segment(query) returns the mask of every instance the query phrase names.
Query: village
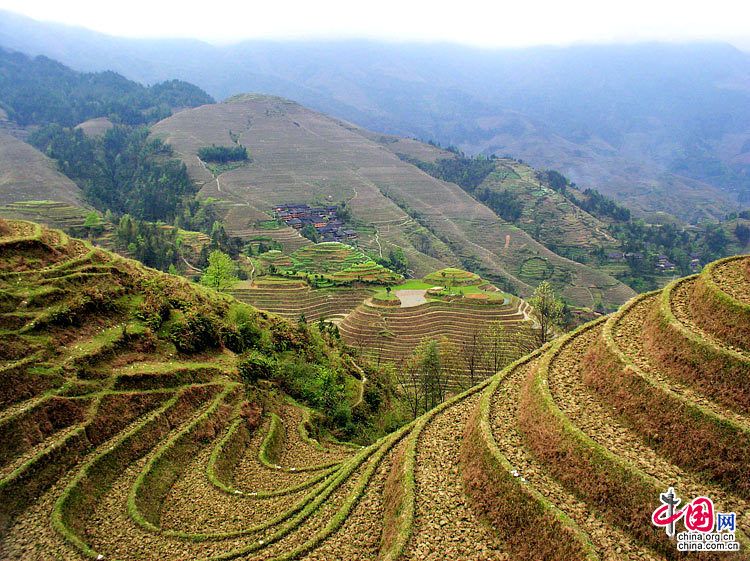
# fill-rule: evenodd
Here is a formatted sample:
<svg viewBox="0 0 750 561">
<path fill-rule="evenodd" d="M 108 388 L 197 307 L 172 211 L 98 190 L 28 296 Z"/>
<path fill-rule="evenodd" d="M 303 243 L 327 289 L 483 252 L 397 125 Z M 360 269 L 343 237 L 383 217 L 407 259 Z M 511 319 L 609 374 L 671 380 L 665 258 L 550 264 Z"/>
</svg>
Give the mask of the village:
<svg viewBox="0 0 750 561">
<path fill-rule="evenodd" d="M 606 253 L 607 260 L 611 262 L 623 262 L 630 260 L 642 261 L 644 258 L 644 254 L 640 252 L 622 252 L 616 251 Z M 677 271 L 677 265 L 669 260 L 668 256 L 664 254 L 655 255 L 654 272 L 659 273 L 668 273 Z M 690 257 L 689 267 L 691 272 L 696 273 L 700 271 L 702 267 L 698 254 L 691 254 Z"/>
<path fill-rule="evenodd" d="M 305 235 L 305 230 L 315 229 L 321 241 L 328 241 L 345 242 L 357 239 L 358 235 L 355 230 L 347 228 L 338 215 L 337 206 L 312 207 L 306 204 L 293 203 L 280 205 L 274 208 L 276 218 L 289 226 L 300 231 Z"/>
</svg>

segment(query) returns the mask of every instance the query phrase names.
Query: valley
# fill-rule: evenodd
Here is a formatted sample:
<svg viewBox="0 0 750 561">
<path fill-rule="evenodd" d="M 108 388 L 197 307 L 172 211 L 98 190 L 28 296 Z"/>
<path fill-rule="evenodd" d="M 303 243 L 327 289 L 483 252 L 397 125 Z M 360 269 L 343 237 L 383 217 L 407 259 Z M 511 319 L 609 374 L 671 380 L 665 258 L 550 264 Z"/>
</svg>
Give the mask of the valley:
<svg viewBox="0 0 750 561">
<path fill-rule="evenodd" d="M 489 49 L 479 59 L 437 44 L 428 48 L 439 58 L 451 52 L 450 76 L 426 59 L 414 68 L 414 45 L 378 61 L 376 42 L 356 52 L 368 62 L 352 74 L 349 55 L 335 71 L 319 74 L 333 55 L 314 42 L 289 43 L 270 68 L 268 44 L 251 55 L 239 44 L 233 72 L 211 88 L 261 83 L 218 101 L 193 83 L 166 76 L 140 84 L 108 68 L 88 73 L 0 47 L 0 559 L 9 561 L 182 560 L 583 561 L 750 560 L 750 210 L 741 210 L 745 195 L 744 57 L 724 52 L 734 63 L 693 81 L 691 92 L 704 96 L 705 116 L 697 117 L 680 81 L 667 108 L 662 102 L 680 52 L 716 61 L 716 46 L 601 47 L 628 77 L 628 62 L 656 51 L 664 66 L 651 85 L 633 84 L 628 110 L 614 91 L 623 78 L 601 67 L 592 47 L 524 52 L 512 61 Z M 495 91 L 500 76 L 488 73 L 469 87 L 455 83 L 487 68 L 516 70 L 505 92 Z M 600 73 L 596 85 L 565 61 L 572 51 Z M 0 41 L 20 41 L 0 11 Z M 206 79 L 202 66 L 212 47 L 190 63 L 195 79 Z M 183 40 L 161 42 L 167 57 L 181 55 Z M 585 111 L 571 101 L 574 88 L 585 89 Z M 696 60 L 686 59 L 680 77 L 695 76 Z M 521 63 L 529 55 L 535 60 L 537 77 Z M 156 76 L 163 64 L 145 51 Z M 96 61 L 119 59 L 105 48 Z M 723 110 L 736 108 L 731 128 Z M 126 53 L 142 40 L 120 43 Z M 311 49 L 297 62 L 300 44 Z M 701 544 L 709 553 L 688 553 Z"/>
</svg>

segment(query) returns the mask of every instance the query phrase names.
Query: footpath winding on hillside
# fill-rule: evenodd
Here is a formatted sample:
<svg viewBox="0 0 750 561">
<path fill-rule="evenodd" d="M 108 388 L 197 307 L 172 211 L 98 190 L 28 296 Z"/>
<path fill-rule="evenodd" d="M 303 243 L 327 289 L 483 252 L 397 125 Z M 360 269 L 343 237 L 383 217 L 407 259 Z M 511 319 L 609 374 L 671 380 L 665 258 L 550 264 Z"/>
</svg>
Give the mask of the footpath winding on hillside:
<svg viewBox="0 0 750 561">
<path fill-rule="evenodd" d="M 127 261 L 31 223 L 14 222 L 0 233 L 0 350 L 0 559 L 55 559 L 212 559 L 328 559 L 543 560 L 682 559 L 674 541 L 650 522 L 660 494 L 672 486 L 685 505 L 702 494 L 711 498 L 719 512 L 736 512 L 739 552 L 707 555 L 705 559 L 748 559 L 750 520 L 750 301 L 750 257 L 731 258 L 709 265 L 702 273 L 632 300 L 618 312 L 565 335 L 365 448 L 314 439 L 308 431 L 310 410 L 287 399 L 262 415 L 249 400 L 226 353 L 195 360 L 152 361 L 148 338 L 137 322 L 109 324 L 87 315 L 95 299 L 139 298 L 123 289 L 136 272 Z M 73 313 L 87 322 L 56 324 Z M 49 349 L 49 336 L 63 337 L 57 349 Z M 87 294 L 88 301 L 70 299 L 73 293 Z"/>
</svg>

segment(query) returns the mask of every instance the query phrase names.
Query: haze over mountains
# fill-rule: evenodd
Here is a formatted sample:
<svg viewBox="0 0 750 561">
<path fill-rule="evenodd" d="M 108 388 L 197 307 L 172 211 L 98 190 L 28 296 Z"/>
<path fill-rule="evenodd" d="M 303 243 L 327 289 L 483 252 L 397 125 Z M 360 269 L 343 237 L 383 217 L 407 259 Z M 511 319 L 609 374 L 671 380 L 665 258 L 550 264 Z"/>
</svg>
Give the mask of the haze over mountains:
<svg viewBox="0 0 750 561">
<path fill-rule="evenodd" d="M 664 211 L 690 221 L 719 216 L 736 208 L 750 197 L 750 56 L 727 44 L 655 44 L 532 48 L 520 50 L 483 50 L 452 45 L 389 44 L 360 41 L 336 42 L 289 42 L 253 41 L 220 47 L 193 40 L 143 40 L 123 39 L 3 13 L 0 17 L 0 44 L 32 54 L 44 54 L 80 70 L 113 70 L 145 83 L 174 78 L 189 80 L 220 99 L 239 92 L 254 91 L 279 95 L 370 129 L 453 144 L 469 153 L 510 154 L 538 166 L 558 169 L 581 185 L 594 187 L 623 201 L 642 214 Z"/>
</svg>

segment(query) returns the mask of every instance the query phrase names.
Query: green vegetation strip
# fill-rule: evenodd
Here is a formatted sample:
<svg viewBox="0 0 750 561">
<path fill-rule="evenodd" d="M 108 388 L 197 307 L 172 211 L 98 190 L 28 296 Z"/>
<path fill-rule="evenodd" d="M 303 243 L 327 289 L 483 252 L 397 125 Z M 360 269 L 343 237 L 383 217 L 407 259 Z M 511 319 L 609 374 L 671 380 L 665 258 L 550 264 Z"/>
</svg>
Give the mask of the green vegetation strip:
<svg viewBox="0 0 750 561">
<path fill-rule="evenodd" d="M 571 422 L 555 403 L 548 386 L 548 372 L 551 364 L 574 338 L 598 327 L 608 318 L 604 317 L 583 326 L 558 340 L 542 357 L 536 371 L 528 379 L 521 396 L 520 420 L 527 442 L 539 460 L 544 463 L 555 478 L 586 502 L 597 507 L 607 519 L 668 558 L 681 558 L 685 556 L 676 552 L 673 542 L 659 529 L 653 526 L 645 512 L 650 512 L 657 507 L 659 494 L 668 486 L 654 477 L 644 473 L 593 440 Z M 746 548 L 748 541 L 742 532 L 738 531 L 738 538 Z"/>
<path fill-rule="evenodd" d="M 732 490 L 745 499 L 750 498 L 750 428 L 718 414 L 685 397 L 640 368 L 619 347 L 612 334 L 620 322 L 638 304 L 658 294 L 653 292 L 640 295 L 626 304 L 604 324 L 601 341 L 594 351 L 595 360 L 583 360 L 584 380 L 611 403 L 614 408 L 628 419 L 630 425 L 658 451 L 683 468 L 710 475 L 710 479 Z M 652 434 L 659 434 L 659 438 L 652 438 Z M 678 431 L 667 427 L 679 427 Z"/>
<path fill-rule="evenodd" d="M 650 355 L 668 372 L 694 388 L 705 393 L 728 407 L 746 413 L 750 413 L 750 357 L 718 342 L 706 339 L 702 334 L 694 332 L 676 318 L 672 310 L 673 293 L 684 285 L 695 281 L 696 276 L 675 280 L 667 286 L 660 295 L 658 304 L 645 326 L 645 341 Z"/>
<path fill-rule="evenodd" d="M 83 525 L 86 513 L 91 513 L 99 500 L 110 488 L 125 466 L 143 456 L 171 431 L 171 427 L 190 413 L 191 391 L 200 394 L 214 386 L 190 386 L 183 389 L 157 410 L 148 415 L 120 436 L 109 446 L 86 463 L 68 485 L 56 502 L 51 517 L 52 527 L 84 556 L 96 560 L 99 554 L 90 547 L 84 539 L 85 529 Z"/>
<path fill-rule="evenodd" d="M 222 369 L 209 363 L 181 363 L 172 364 L 166 363 L 162 365 L 156 365 L 152 368 L 117 374 L 112 385 L 116 389 L 132 390 L 137 389 L 142 390 L 172 387 L 200 383 L 206 383 L 225 373 Z"/>
<path fill-rule="evenodd" d="M 222 409 L 227 407 L 226 402 L 239 394 L 240 384 L 230 383 L 214 398 L 210 406 L 200 415 L 189 423 L 175 435 L 164 443 L 149 460 L 131 488 L 127 502 L 129 515 L 139 525 L 153 532 L 160 532 L 161 507 L 169 491 L 201 446 L 201 440 L 206 438 L 206 431 L 214 432 L 216 423 L 221 423 Z"/>
<path fill-rule="evenodd" d="M 493 434 L 490 415 L 492 401 L 501 384 L 515 371 L 538 357 L 548 349 L 549 345 L 515 362 L 496 375 L 483 393 L 477 408 L 468 423 L 461 454 L 461 470 L 467 495 L 484 520 L 500 535 L 504 543 L 520 558 L 530 558 L 551 560 L 584 559 L 592 561 L 600 559 L 588 536 L 569 516 L 559 509 L 537 490 L 512 473 L 514 468 L 500 450 Z"/>
<path fill-rule="evenodd" d="M 274 558 L 274 561 L 289 561 L 297 559 L 316 548 L 326 539 L 332 535 L 343 525 L 350 513 L 364 493 L 372 477 L 385 456 L 404 436 L 410 429 L 410 424 L 380 441 L 377 451 L 359 480 L 356 487 L 349 494 L 343 504 L 336 513 L 329 521 L 325 528 L 303 544 L 280 556 Z"/>
<path fill-rule="evenodd" d="M 251 491 L 238 489 L 231 484 L 231 475 L 239 461 L 245 454 L 250 443 L 252 434 L 247 426 L 247 421 L 241 417 L 231 423 L 225 434 L 213 449 L 206 470 L 208 480 L 216 487 L 222 491 L 233 496 L 248 497 L 255 499 L 263 499 L 292 494 L 315 485 L 331 475 L 337 470 L 338 466 L 331 467 L 296 485 L 271 491 Z"/>
<path fill-rule="evenodd" d="M 318 509 L 336 490 L 346 480 L 366 461 L 372 456 L 379 447 L 380 443 L 376 443 L 364 449 L 345 464 L 337 472 L 335 476 L 322 484 L 320 489 L 316 489 L 310 496 L 311 500 L 288 522 L 271 535 L 249 545 L 228 552 L 223 554 L 207 558 L 202 561 L 222 561 L 248 555 L 278 541 L 288 535 Z M 263 526 L 270 527 L 270 522 Z"/>
<path fill-rule="evenodd" d="M 322 470 L 341 464 L 339 460 L 317 465 L 300 467 L 291 467 L 279 466 L 277 462 L 283 449 L 285 437 L 285 428 L 283 422 L 275 413 L 271 413 L 270 427 L 260 446 L 258 456 L 261 463 L 267 468 L 280 471 L 293 472 L 306 472 Z"/>
</svg>

